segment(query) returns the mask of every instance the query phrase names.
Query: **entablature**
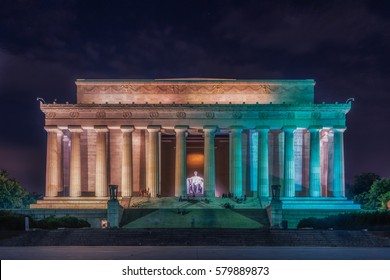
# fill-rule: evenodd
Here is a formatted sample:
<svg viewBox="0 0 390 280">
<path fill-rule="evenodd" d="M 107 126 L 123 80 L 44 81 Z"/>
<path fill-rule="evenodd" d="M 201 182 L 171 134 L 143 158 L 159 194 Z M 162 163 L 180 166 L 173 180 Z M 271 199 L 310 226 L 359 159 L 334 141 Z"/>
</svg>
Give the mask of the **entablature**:
<svg viewBox="0 0 390 280">
<path fill-rule="evenodd" d="M 342 104 L 243 104 L 238 105 L 228 104 L 141 104 L 136 104 L 132 105 L 124 104 L 104 104 L 98 105 L 66 104 L 41 104 L 41 109 L 45 115 L 47 125 L 51 124 L 68 125 L 87 125 L 98 124 L 109 125 L 132 124 L 142 126 L 159 123 L 169 126 L 192 124 L 196 126 L 211 125 L 225 126 L 230 124 L 247 126 L 270 125 L 277 127 L 285 125 L 297 125 L 302 127 L 306 127 L 316 125 L 328 126 L 339 125 L 345 125 L 345 117 L 351 107 L 351 103 L 344 103 Z"/>
</svg>

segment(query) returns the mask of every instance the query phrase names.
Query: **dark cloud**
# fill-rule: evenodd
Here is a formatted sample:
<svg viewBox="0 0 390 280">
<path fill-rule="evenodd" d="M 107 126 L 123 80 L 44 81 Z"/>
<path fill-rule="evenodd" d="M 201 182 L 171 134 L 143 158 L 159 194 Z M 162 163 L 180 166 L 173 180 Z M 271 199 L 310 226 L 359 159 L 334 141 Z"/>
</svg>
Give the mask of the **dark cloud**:
<svg viewBox="0 0 390 280">
<path fill-rule="evenodd" d="M 5 133 L 0 136 L 0 152 L 9 151 L 15 155 L 13 162 L 27 154 L 37 151 L 44 153 L 46 138 L 43 128 L 43 116 L 35 99 L 38 95 L 50 102 L 54 100 L 75 102 L 75 78 L 157 78 L 180 77 L 208 77 L 270 79 L 312 78 L 316 80 L 316 101 L 321 102 L 344 102 L 350 97 L 357 98 L 348 117 L 348 129 L 346 133 L 346 163 L 348 179 L 361 171 L 373 171 L 390 178 L 386 163 L 390 155 L 387 140 L 390 136 L 388 129 L 390 88 L 388 81 L 390 69 L 390 1 L 303 1 L 232 1 L 228 0 L 200 1 L 56 1 L 5 0 L 0 2 L 0 115 Z M 0 167 L 6 167 L 13 171 L 15 177 L 25 177 L 29 163 L 34 171 L 38 165 L 41 175 L 44 168 L 44 157 L 40 163 L 24 161 L 24 167 L 17 170 L 18 164 L 9 165 L 0 155 Z M 44 176 L 29 177 L 25 183 L 43 192 Z"/>
</svg>

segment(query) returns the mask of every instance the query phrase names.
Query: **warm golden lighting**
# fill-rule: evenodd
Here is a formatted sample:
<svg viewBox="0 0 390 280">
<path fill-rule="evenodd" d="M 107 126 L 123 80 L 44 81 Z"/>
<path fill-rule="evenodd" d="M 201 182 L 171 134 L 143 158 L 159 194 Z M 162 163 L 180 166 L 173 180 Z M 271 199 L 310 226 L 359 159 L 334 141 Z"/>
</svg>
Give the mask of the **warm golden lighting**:
<svg viewBox="0 0 390 280">
<path fill-rule="evenodd" d="M 204 155 L 202 154 L 187 154 L 187 166 L 190 167 L 203 167 L 204 157 Z"/>
</svg>

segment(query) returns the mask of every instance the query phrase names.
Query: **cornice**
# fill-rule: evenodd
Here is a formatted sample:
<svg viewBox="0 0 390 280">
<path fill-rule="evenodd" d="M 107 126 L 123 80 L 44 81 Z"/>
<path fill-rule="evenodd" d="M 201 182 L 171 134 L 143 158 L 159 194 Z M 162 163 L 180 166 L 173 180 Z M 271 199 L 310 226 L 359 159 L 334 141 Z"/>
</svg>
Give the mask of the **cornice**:
<svg viewBox="0 0 390 280">
<path fill-rule="evenodd" d="M 142 110 L 154 109 L 169 110 L 179 110 L 177 109 L 186 110 L 220 110 L 224 111 L 229 110 L 233 111 L 258 110 L 264 110 L 268 111 L 277 110 L 291 111 L 302 110 L 310 111 L 317 110 L 323 111 L 336 110 L 351 110 L 351 103 L 319 104 L 244 104 L 202 104 L 158 104 L 82 104 L 60 104 L 56 103 L 54 104 L 41 104 L 40 106 L 41 110 L 54 109 L 60 109 L 73 110 L 71 109 L 96 111 L 103 110 L 121 110 L 125 109 Z"/>
</svg>

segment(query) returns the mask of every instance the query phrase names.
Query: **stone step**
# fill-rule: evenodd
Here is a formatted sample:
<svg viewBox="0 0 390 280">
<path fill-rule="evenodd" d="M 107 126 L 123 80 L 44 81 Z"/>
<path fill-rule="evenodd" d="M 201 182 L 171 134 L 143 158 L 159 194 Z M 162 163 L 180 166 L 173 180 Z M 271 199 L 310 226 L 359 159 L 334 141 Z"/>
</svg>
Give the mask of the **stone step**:
<svg viewBox="0 0 390 280">
<path fill-rule="evenodd" d="M 261 209 L 181 209 L 161 209 L 141 208 L 139 209 L 125 209 L 122 217 L 121 226 L 128 228 L 195 228 L 265 228 L 269 227 L 269 221 L 265 210 Z"/>
</svg>

